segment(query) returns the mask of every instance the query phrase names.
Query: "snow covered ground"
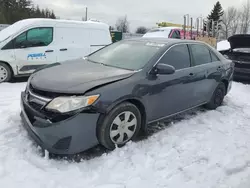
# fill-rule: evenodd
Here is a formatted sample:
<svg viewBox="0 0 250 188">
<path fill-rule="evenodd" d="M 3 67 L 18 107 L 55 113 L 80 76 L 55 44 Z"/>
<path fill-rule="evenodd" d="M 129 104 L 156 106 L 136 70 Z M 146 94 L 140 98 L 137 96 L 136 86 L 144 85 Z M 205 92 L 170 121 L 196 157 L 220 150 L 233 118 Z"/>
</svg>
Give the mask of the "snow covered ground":
<svg viewBox="0 0 250 188">
<path fill-rule="evenodd" d="M 179 188 L 183 187 L 188 188 L 250 188 L 250 85 L 246 85 L 239 83 L 234 83 L 232 90 L 226 98 L 223 106 L 214 111 L 206 111 L 198 110 L 193 113 L 186 113 L 184 119 L 175 122 L 163 130 L 156 133 L 147 139 L 134 143 L 129 144 L 108 154 L 78 163 L 69 162 L 64 160 L 45 159 L 40 156 L 37 148 L 27 136 L 26 131 L 22 128 L 19 113 L 20 109 L 19 104 L 20 91 L 24 89 L 25 83 L 6 83 L 0 85 L 0 187 L 5 188 L 70 188 L 140 188 L 163 188 L 161 187 Z"/>
</svg>

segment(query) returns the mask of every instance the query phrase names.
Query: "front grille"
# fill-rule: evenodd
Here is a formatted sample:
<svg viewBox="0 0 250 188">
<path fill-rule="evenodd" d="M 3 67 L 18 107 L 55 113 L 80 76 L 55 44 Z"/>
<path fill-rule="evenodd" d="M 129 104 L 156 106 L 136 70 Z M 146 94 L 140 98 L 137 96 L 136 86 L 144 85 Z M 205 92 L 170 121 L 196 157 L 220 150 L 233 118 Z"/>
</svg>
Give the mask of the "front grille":
<svg viewBox="0 0 250 188">
<path fill-rule="evenodd" d="M 24 105 L 24 110 L 29 119 L 30 122 L 33 126 L 33 124 L 35 121 L 35 117 L 29 109 Z"/>
<path fill-rule="evenodd" d="M 60 96 L 63 94 L 51 92 L 45 91 L 40 90 L 35 88 L 30 84 L 29 88 L 32 93 L 33 91 L 33 93 L 44 97 L 51 98 L 55 98 Z"/>
<path fill-rule="evenodd" d="M 38 111 L 42 111 L 43 106 L 34 102 L 29 102 L 29 104 L 33 109 Z"/>
</svg>

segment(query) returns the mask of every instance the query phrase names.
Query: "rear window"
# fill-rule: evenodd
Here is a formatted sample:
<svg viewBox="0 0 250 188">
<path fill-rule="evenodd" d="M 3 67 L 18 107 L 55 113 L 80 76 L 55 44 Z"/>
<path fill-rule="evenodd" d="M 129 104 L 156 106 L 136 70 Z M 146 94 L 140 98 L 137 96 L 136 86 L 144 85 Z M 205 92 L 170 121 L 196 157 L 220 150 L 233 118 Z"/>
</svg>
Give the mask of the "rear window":
<svg viewBox="0 0 250 188">
<path fill-rule="evenodd" d="M 201 44 L 193 44 L 189 45 L 191 49 L 192 54 L 195 65 L 201 65 L 206 64 L 212 62 L 212 61 L 209 49 L 205 46 Z"/>
<path fill-rule="evenodd" d="M 88 55 L 88 60 L 92 62 L 99 63 L 109 66 L 132 70 L 138 70 L 144 67 L 159 50 L 165 46 L 165 44 L 161 43 L 150 42 L 140 41 L 121 41 L 112 44 L 96 52 L 89 56 Z"/>
</svg>

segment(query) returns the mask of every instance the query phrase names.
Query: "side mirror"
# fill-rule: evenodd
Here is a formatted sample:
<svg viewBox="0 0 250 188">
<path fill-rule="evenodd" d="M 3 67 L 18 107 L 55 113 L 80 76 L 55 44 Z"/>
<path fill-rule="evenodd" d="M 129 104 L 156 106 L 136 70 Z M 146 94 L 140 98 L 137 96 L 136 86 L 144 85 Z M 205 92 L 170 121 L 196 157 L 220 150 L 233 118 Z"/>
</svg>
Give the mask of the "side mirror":
<svg viewBox="0 0 250 188">
<path fill-rule="evenodd" d="M 19 44 L 20 46 L 20 48 L 27 48 L 28 46 L 28 42 L 27 41 L 23 41 Z"/>
<path fill-rule="evenodd" d="M 175 68 L 173 66 L 161 63 L 160 63 L 156 65 L 154 73 L 155 72 L 157 74 L 164 74 L 162 75 L 166 74 L 164 75 L 169 74 L 173 74 L 175 72 Z"/>
</svg>

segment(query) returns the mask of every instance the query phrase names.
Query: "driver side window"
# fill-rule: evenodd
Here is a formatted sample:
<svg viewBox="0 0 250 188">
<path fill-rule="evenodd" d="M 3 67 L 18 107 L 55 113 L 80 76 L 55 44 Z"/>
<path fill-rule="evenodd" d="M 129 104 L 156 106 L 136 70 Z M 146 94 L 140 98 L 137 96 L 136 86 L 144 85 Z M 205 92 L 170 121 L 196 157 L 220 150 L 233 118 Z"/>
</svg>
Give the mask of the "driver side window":
<svg viewBox="0 0 250 188">
<path fill-rule="evenodd" d="M 15 42 L 15 48 L 31 47 L 35 47 L 48 46 L 53 40 L 53 28 L 33 28 L 35 29 L 31 29 L 23 33 L 16 37 Z"/>
<path fill-rule="evenodd" d="M 160 63 L 167 64 L 172 66 L 177 70 L 178 70 L 190 67 L 191 63 L 190 62 L 190 57 L 188 48 L 186 44 L 178 44 L 178 45 L 171 47 L 162 58 L 161 57 Z"/>
</svg>

